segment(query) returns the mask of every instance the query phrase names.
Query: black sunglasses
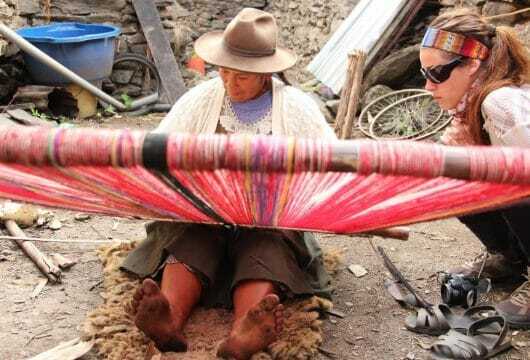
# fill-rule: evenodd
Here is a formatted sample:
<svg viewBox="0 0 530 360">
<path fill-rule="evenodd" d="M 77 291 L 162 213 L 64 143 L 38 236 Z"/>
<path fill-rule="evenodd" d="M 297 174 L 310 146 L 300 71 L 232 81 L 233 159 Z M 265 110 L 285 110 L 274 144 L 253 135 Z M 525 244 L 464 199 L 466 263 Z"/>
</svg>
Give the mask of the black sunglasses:
<svg viewBox="0 0 530 360">
<path fill-rule="evenodd" d="M 457 58 L 446 64 L 436 66 L 428 68 L 421 68 L 420 71 L 423 76 L 427 79 L 431 81 L 436 84 L 440 84 L 446 81 L 450 77 L 453 70 L 463 62 L 461 58 Z"/>
</svg>

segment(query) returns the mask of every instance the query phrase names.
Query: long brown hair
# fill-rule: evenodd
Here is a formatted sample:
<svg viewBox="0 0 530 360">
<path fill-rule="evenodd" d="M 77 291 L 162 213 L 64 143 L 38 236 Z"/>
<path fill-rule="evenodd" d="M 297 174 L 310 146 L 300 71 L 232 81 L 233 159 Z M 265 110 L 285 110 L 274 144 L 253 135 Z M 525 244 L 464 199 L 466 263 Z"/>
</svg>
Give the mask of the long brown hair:
<svg viewBox="0 0 530 360">
<path fill-rule="evenodd" d="M 484 74 L 484 81 L 478 93 L 468 102 L 465 122 L 470 125 L 476 139 L 480 139 L 482 143 L 490 144 L 489 136 L 484 132 L 481 106 L 488 94 L 499 88 L 512 85 L 519 86 L 530 82 L 530 56 L 526 48 L 520 41 L 512 28 L 504 26 L 496 27 L 490 24 L 481 15 L 470 9 L 460 8 L 442 14 L 433 20 L 430 27 L 461 34 L 475 39 L 486 45 L 490 50 L 490 57 L 482 63 Z"/>
</svg>

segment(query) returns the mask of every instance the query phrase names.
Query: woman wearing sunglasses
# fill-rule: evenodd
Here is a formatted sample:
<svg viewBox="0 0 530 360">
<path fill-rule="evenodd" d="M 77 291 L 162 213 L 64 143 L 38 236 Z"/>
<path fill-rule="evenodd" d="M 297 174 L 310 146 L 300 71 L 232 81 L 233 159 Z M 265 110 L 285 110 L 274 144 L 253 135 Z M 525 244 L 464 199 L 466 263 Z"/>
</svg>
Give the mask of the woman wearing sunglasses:
<svg viewBox="0 0 530 360">
<path fill-rule="evenodd" d="M 530 147 L 530 58 L 523 44 L 519 41 L 510 27 L 495 27 L 489 24 L 479 15 L 470 10 L 459 9 L 439 15 L 432 23 L 425 34 L 420 52 L 421 71 L 426 79 L 426 89 L 432 93 L 435 100 L 442 108 L 450 111 L 454 118 L 442 137 L 442 142 L 448 145 L 496 145 Z M 487 251 L 472 262 L 448 271 L 466 275 L 488 277 L 493 281 L 522 281 L 530 260 L 530 205 L 519 205 L 509 208 L 459 218 L 484 244 Z M 530 327 L 530 282 L 526 281 L 506 300 L 497 305 L 497 309 L 513 327 Z"/>
</svg>

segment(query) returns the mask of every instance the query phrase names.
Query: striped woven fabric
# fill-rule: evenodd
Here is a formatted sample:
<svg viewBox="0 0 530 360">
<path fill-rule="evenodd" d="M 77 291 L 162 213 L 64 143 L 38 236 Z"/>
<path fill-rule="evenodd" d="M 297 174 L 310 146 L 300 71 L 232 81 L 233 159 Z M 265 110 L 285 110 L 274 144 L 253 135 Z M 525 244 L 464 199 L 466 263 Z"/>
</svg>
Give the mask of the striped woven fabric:
<svg viewBox="0 0 530 360">
<path fill-rule="evenodd" d="M 483 147 L 458 148 L 410 142 L 340 141 L 331 142 L 287 138 L 208 135 L 195 136 L 178 134 L 164 135 L 138 131 L 90 129 L 45 129 L 19 126 L 5 129 L 0 135 L 0 197 L 55 207 L 119 216 L 191 222 L 235 224 L 256 227 L 274 227 L 340 233 L 353 233 L 452 216 L 502 205 L 530 196 L 530 149 Z"/>
<path fill-rule="evenodd" d="M 455 54 L 474 59 L 486 60 L 489 56 L 490 51 L 487 46 L 472 38 L 460 34 L 429 27 L 424 36 L 421 46 L 443 50 Z"/>
</svg>

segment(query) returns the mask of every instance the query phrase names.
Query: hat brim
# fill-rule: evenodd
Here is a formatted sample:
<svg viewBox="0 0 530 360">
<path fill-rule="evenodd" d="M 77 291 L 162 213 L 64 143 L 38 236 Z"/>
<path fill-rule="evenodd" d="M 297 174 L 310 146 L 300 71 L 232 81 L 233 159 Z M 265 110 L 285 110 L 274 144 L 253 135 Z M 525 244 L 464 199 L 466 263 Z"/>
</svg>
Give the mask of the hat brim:
<svg viewBox="0 0 530 360">
<path fill-rule="evenodd" d="M 215 65 L 246 72 L 259 73 L 274 73 L 281 72 L 295 65 L 297 57 L 293 52 L 288 49 L 278 47 L 273 55 L 267 56 L 252 57 L 246 56 L 241 56 L 231 53 L 223 44 L 223 32 L 219 31 L 214 31 L 202 35 L 195 43 L 194 47 L 196 54 L 206 62 Z"/>
</svg>

